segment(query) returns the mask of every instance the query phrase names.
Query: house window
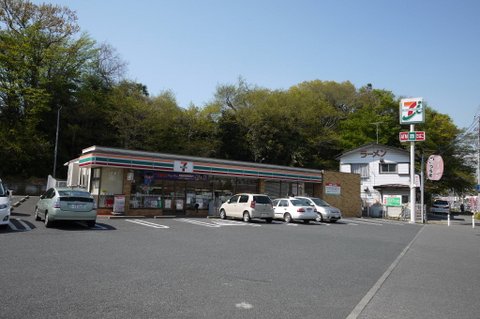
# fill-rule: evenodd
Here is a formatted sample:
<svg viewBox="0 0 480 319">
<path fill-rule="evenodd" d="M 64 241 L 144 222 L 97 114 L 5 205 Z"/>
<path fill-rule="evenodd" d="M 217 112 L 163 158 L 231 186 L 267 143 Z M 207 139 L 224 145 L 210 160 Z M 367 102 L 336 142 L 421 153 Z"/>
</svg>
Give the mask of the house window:
<svg viewBox="0 0 480 319">
<path fill-rule="evenodd" d="M 351 164 L 351 173 L 359 174 L 360 175 L 362 179 L 369 178 L 369 164 Z"/>
<path fill-rule="evenodd" d="M 381 164 L 380 165 L 380 174 L 392 174 L 397 173 L 397 165 L 395 162 L 394 164 L 390 163 L 383 163 Z"/>
</svg>

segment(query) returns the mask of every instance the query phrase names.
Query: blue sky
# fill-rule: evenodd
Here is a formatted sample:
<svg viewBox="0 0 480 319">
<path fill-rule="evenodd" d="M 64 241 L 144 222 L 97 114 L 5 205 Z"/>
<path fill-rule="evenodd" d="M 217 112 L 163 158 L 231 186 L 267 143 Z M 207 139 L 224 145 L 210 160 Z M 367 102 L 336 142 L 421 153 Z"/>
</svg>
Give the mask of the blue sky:
<svg viewBox="0 0 480 319">
<path fill-rule="evenodd" d="M 180 105 L 186 107 L 192 102 L 199 107 L 212 100 L 217 86 L 221 84 L 234 84 L 240 75 L 250 84 L 271 89 L 286 89 L 303 81 L 320 80 L 341 82 L 350 80 L 357 88 L 370 83 L 376 88 L 392 91 L 397 97 L 422 97 L 433 109 L 450 116 L 459 128 L 470 127 L 476 114 L 480 112 L 480 0 L 367 0 L 363 1 L 351 0 L 290 0 L 245 0 L 241 1 L 215 0 L 142 0 L 130 1 L 108 0 L 46 0 L 47 3 L 64 5 L 77 12 L 80 27 L 97 41 L 110 43 L 128 64 L 128 78 L 146 84 L 152 96 L 171 89 Z"/>
</svg>

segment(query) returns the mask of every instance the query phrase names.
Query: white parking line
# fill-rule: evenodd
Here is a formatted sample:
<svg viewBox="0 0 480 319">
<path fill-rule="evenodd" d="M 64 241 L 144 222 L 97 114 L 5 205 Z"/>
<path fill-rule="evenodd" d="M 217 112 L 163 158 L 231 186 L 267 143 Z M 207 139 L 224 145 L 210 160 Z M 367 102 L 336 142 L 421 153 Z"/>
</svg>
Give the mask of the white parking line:
<svg viewBox="0 0 480 319">
<path fill-rule="evenodd" d="M 11 221 L 10 219 L 8 226 L 13 230 L 18 231 L 18 229 Z"/>
<path fill-rule="evenodd" d="M 207 227 L 211 227 L 216 228 L 221 227 L 220 225 L 206 222 L 201 221 L 197 220 L 187 219 L 176 219 L 174 220 L 188 223 L 203 226 Z"/>
<path fill-rule="evenodd" d="M 212 222 L 220 226 L 246 226 L 259 227 L 262 225 L 257 224 L 241 222 L 242 221 L 228 220 L 213 220 Z"/>
<path fill-rule="evenodd" d="M 127 222 L 135 223 L 141 225 L 149 227 L 151 227 L 159 229 L 166 229 L 170 228 L 169 226 L 158 224 L 142 220 L 136 219 L 126 219 Z"/>
<path fill-rule="evenodd" d="M 17 221 L 18 222 L 24 227 L 26 231 L 30 231 L 31 229 L 31 227 L 23 221 L 19 219 L 16 219 Z"/>
<path fill-rule="evenodd" d="M 260 227 L 261 225 L 231 220 L 211 220 L 211 222 L 207 222 L 198 220 L 184 218 L 180 218 L 175 220 L 179 221 L 196 225 L 208 227 L 217 228 L 225 226 L 245 226 Z"/>
<path fill-rule="evenodd" d="M 365 224 L 377 226 L 383 226 L 383 223 L 376 222 L 374 221 L 370 221 L 357 219 L 351 220 L 353 219 L 344 219 L 343 221 L 348 223 L 352 223 L 357 225 L 360 224 Z"/>
<path fill-rule="evenodd" d="M 100 224 L 95 224 L 95 225 L 94 229 L 101 230 L 106 230 L 109 228 L 99 225 Z"/>
</svg>

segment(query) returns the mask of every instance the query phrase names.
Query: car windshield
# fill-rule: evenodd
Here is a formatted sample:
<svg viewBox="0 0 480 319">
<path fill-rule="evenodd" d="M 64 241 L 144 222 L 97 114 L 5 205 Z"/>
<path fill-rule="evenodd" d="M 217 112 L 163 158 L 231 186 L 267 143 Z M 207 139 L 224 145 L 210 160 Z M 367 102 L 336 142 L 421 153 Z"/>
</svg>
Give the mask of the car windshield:
<svg viewBox="0 0 480 319">
<path fill-rule="evenodd" d="M 440 200 L 438 200 L 433 203 L 436 205 L 444 205 L 444 206 L 448 205 L 448 202 L 446 201 Z"/>
<path fill-rule="evenodd" d="M 297 199 L 293 199 L 289 201 L 291 202 L 293 206 L 306 206 L 304 201 Z"/>
<path fill-rule="evenodd" d="M 7 196 L 7 191 L 3 184 L 0 181 L 0 196 Z"/>
<path fill-rule="evenodd" d="M 331 206 L 328 203 L 319 198 L 312 198 L 312 200 L 316 205 L 321 206 Z"/>
<path fill-rule="evenodd" d="M 313 205 L 308 199 L 302 198 L 298 198 L 295 200 L 301 201 L 303 206 L 313 206 Z"/>
<path fill-rule="evenodd" d="M 253 198 L 256 203 L 261 204 L 271 204 L 270 198 L 266 196 L 254 196 L 254 198 Z"/>
<path fill-rule="evenodd" d="M 62 197 L 90 197 L 90 193 L 84 191 L 68 190 L 60 190 L 58 192 L 61 198 Z"/>
</svg>

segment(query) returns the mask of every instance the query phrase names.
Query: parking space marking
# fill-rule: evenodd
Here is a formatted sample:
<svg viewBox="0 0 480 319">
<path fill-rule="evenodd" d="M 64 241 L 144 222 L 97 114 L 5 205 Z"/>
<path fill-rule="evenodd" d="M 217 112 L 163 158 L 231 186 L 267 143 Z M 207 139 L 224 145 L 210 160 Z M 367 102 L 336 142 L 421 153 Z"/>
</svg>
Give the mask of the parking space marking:
<svg viewBox="0 0 480 319">
<path fill-rule="evenodd" d="M 260 227 L 261 225 L 230 220 L 211 220 L 211 222 L 207 222 L 193 219 L 181 218 L 177 219 L 174 219 L 178 221 L 192 224 L 206 227 L 217 228 L 225 226 L 243 226 Z"/>
<path fill-rule="evenodd" d="M 101 230 L 108 230 L 108 228 L 100 225 L 97 223 L 96 222 L 94 229 Z"/>
<path fill-rule="evenodd" d="M 214 220 L 212 222 L 220 226 L 246 226 L 259 227 L 262 225 L 255 224 L 232 220 Z"/>
<path fill-rule="evenodd" d="M 18 229 L 12 222 L 12 220 L 10 220 L 8 224 L 8 225 L 10 228 L 11 229 L 15 231 L 18 231 Z"/>
<path fill-rule="evenodd" d="M 176 219 L 174 220 L 179 221 L 196 225 L 204 226 L 207 227 L 211 227 L 216 228 L 221 227 L 220 225 L 206 222 L 197 220 L 189 219 Z"/>
<path fill-rule="evenodd" d="M 344 219 L 343 221 L 348 223 L 357 224 L 355 225 L 361 224 L 365 224 L 377 226 L 383 226 L 383 224 L 378 222 L 373 221 L 369 221 L 356 219 L 354 220 Z"/>
<path fill-rule="evenodd" d="M 166 229 L 170 228 L 169 226 L 158 224 L 142 220 L 136 219 L 126 219 L 127 222 L 134 223 L 145 226 L 160 229 Z"/>
<path fill-rule="evenodd" d="M 28 231 L 32 230 L 30 226 L 26 223 L 20 219 L 16 219 L 16 221 L 20 223 L 23 228 L 27 231 Z"/>
</svg>

